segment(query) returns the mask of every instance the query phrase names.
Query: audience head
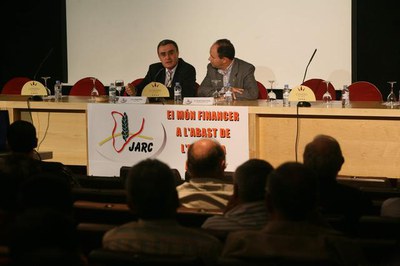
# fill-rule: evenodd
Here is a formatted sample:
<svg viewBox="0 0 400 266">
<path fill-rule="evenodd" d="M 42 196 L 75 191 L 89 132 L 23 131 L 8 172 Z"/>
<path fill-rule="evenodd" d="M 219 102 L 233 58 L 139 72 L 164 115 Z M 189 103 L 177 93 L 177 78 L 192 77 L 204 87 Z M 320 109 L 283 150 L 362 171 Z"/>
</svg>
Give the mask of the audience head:
<svg viewBox="0 0 400 266">
<path fill-rule="evenodd" d="M 138 163 L 131 168 L 126 181 L 126 186 L 129 205 L 139 218 L 146 220 L 168 219 L 175 218 L 176 210 L 179 206 L 179 202 L 178 195 L 176 190 L 174 174 L 167 164 L 155 159 L 147 159 Z"/>
<path fill-rule="evenodd" d="M 263 200 L 265 199 L 265 190 L 267 179 L 267 177 L 274 168 L 267 162 L 263 160 L 257 159 L 250 159 L 244 163 L 239 166 L 236 170 L 234 174 L 234 178 L 235 192 L 237 194 L 239 201 L 243 203 L 248 202 L 253 202 Z"/>
<path fill-rule="evenodd" d="M 49 265 L 72 266 L 85 265 L 79 250 L 78 237 L 75 223 L 71 217 L 63 213 L 53 209 L 41 208 L 34 208 L 21 213 L 16 219 L 11 230 L 12 237 L 9 245 L 11 258 L 16 265 L 26 266 L 30 265 L 51 266 Z"/>
<path fill-rule="evenodd" d="M 219 178 L 223 177 L 225 168 L 226 167 L 225 160 L 225 151 L 221 145 L 216 141 L 212 139 L 200 139 L 189 146 L 187 156 L 186 169 L 189 173 L 192 178 Z"/>
<path fill-rule="evenodd" d="M 305 150 L 303 156 L 304 165 L 315 171 L 318 177 L 322 181 L 332 181 L 336 180 L 337 175 L 341 168 L 344 162 L 344 158 L 339 144 L 335 139 L 329 136 L 325 135 L 317 135 L 313 140 L 313 141 L 306 145 Z"/>
<path fill-rule="evenodd" d="M 27 121 L 21 120 L 17 120 L 10 125 L 7 134 L 7 141 L 9 149 L 13 152 L 20 153 L 31 153 L 37 147 L 37 143 L 36 130 L 33 124 Z"/>
<path fill-rule="evenodd" d="M 271 213 L 271 217 L 277 219 L 295 221 L 299 221 L 306 220 L 315 214 L 317 201 L 317 179 L 313 171 L 300 163 L 289 162 L 281 165 L 268 176 L 266 191 L 267 206 Z"/>
<path fill-rule="evenodd" d="M 163 66 L 168 69 L 172 69 L 177 65 L 179 58 L 179 52 L 177 43 L 173 40 L 165 39 L 160 42 L 157 47 L 157 53 L 160 60 Z"/>
<path fill-rule="evenodd" d="M 218 40 L 211 46 L 210 51 L 210 55 L 209 60 L 211 64 L 214 68 L 225 70 L 231 63 L 235 56 L 235 49 L 232 43 L 227 39 L 222 39 Z"/>
<path fill-rule="evenodd" d="M 23 210 L 35 208 L 47 208 L 56 210 L 64 213 L 68 215 L 72 214 L 73 205 L 72 194 L 72 190 L 70 184 L 66 179 L 50 173 L 41 173 L 28 178 L 21 184 L 18 195 L 19 204 L 21 209 Z"/>
</svg>

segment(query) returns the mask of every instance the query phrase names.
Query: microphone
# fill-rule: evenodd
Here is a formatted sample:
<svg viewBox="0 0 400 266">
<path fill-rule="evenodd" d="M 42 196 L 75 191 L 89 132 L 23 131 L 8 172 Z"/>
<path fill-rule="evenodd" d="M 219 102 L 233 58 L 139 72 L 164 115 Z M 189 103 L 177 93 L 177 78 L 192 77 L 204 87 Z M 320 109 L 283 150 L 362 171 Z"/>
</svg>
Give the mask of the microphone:
<svg viewBox="0 0 400 266">
<path fill-rule="evenodd" d="M 317 49 L 315 49 L 306 67 L 305 72 L 304 74 L 302 83 L 304 83 L 307 71 L 309 66 L 315 55 L 317 51 Z"/>
<path fill-rule="evenodd" d="M 41 69 L 43 65 L 47 60 L 53 51 L 55 49 L 52 47 L 48 52 L 44 58 L 39 65 L 35 73 L 34 72 L 33 80 L 36 80 L 36 77 L 38 73 Z"/>
</svg>

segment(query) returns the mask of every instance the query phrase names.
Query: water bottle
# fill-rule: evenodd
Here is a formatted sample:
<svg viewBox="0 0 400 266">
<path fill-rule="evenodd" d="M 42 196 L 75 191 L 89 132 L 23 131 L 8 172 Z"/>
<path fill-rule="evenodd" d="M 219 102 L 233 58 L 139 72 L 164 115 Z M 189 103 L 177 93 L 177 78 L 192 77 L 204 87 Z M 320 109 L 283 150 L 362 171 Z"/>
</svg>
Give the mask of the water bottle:
<svg viewBox="0 0 400 266">
<path fill-rule="evenodd" d="M 224 97 L 227 104 L 231 104 L 233 101 L 232 88 L 229 83 L 228 83 L 225 89 L 225 93 Z"/>
<path fill-rule="evenodd" d="M 116 101 L 116 88 L 115 83 L 110 83 L 109 89 L 108 94 L 109 92 L 109 102 L 111 103 L 115 103 Z"/>
<path fill-rule="evenodd" d="M 350 105 L 350 98 L 349 100 L 350 93 L 347 85 L 343 85 L 341 100 L 342 100 L 342 107 L 345 107 Z"/>
<path fill-rule="evenodd" d="M 58 80 L 57 80 L 54 86 L 54 91 L 55 101 L 61 101 L 62 99 L 62 83 Z"/>
<path fill-rule="evenodd" d="M 182 103 L 182 88 L 179 82 L 176 82 L 175 86 L 174 87 L 174 103 Z"/>
<path fill-rule="evenodd" d="M 289 107 L 290 105 L 289 98 L 290 92 L 289 85 L 287 84 L 284 85 L 283 94 L 283 106 L 285 107 Z"/>
</svg>

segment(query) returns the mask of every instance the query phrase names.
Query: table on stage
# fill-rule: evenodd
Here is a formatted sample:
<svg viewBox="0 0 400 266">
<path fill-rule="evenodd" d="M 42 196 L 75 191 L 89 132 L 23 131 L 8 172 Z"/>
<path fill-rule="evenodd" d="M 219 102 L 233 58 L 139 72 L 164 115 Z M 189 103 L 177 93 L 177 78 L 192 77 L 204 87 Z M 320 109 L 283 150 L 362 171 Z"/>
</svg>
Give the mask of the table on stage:
<svg viewBox="0 0 400 266">
<path fill-rule="evenodd" d="M 342 108 L 340 102 L 334 102 L 329 108 L 321 102 L 312 103 L 312 107 L 306 108 L 287 107 L 283 107 L 281 101 L 271 104 L 263 100 L 236 102 L 232 106 L 248 106 L 249 116 L 249 152 L 250 158 L 260 158 L 269 161 L 274 167 L 286 161 L 302 161 L 302 155 L 305 145 L 313 139 L 317 134 L 326 134 L 335 137 L 340 143 L 345 159 L 345 163 L 340 174 L 355 176 L 381 176 L 393 178 L 400 178 L 400 170 L 397 166 L 400 159 L 400 110 L 396 108 L 390 109 L 378 102 L 351 102 L 351 108 Z M 28 97 L 0 95 L 0 108 L 8 110 L 10 114 L 10 121 L 32 118 L 38 133 L 39 142 L 43 140 L 40 146 L 40 150 L 53 150 L 53 160 L 62 162 L 69 165 L 87 165 L 88 160 L 87 149 L 87 105 L 89 101 L 89 97 L 70 96 L 64 97 L 62 102 L 45 101 L 41 102 L 27 101 Z M 143 108 L 151 108 L 151 103 Z"/>
</svg>

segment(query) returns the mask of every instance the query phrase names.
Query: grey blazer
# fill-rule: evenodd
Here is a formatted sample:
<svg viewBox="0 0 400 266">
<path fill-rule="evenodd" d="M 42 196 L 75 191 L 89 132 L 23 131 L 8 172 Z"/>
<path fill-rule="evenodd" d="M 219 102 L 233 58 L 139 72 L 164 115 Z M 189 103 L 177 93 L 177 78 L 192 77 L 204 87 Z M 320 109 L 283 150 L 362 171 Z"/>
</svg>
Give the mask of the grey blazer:
<svg viewBox="0 0 400 266">
<path fill-rule="evenodd" d="M 255 68 L 253 65 L 235 57 L 233 64 L 231 72 L 229 81 L 232 87 L 243 88 L 244 90 L 243 94 L 236 94 L 237 100 L 253 100 L 258 98 L 258 88 L 257 83 L 254 76 Z M 216 68 L 212 67 L 210 63 L 207 66 L 207 73 L 198 90 L 198 96 L 207 97 L 211 97 L 215 89 L 212 85 L 211 80 L 221 80 L 221 85 L 223 77 Z"/>
</svg>

